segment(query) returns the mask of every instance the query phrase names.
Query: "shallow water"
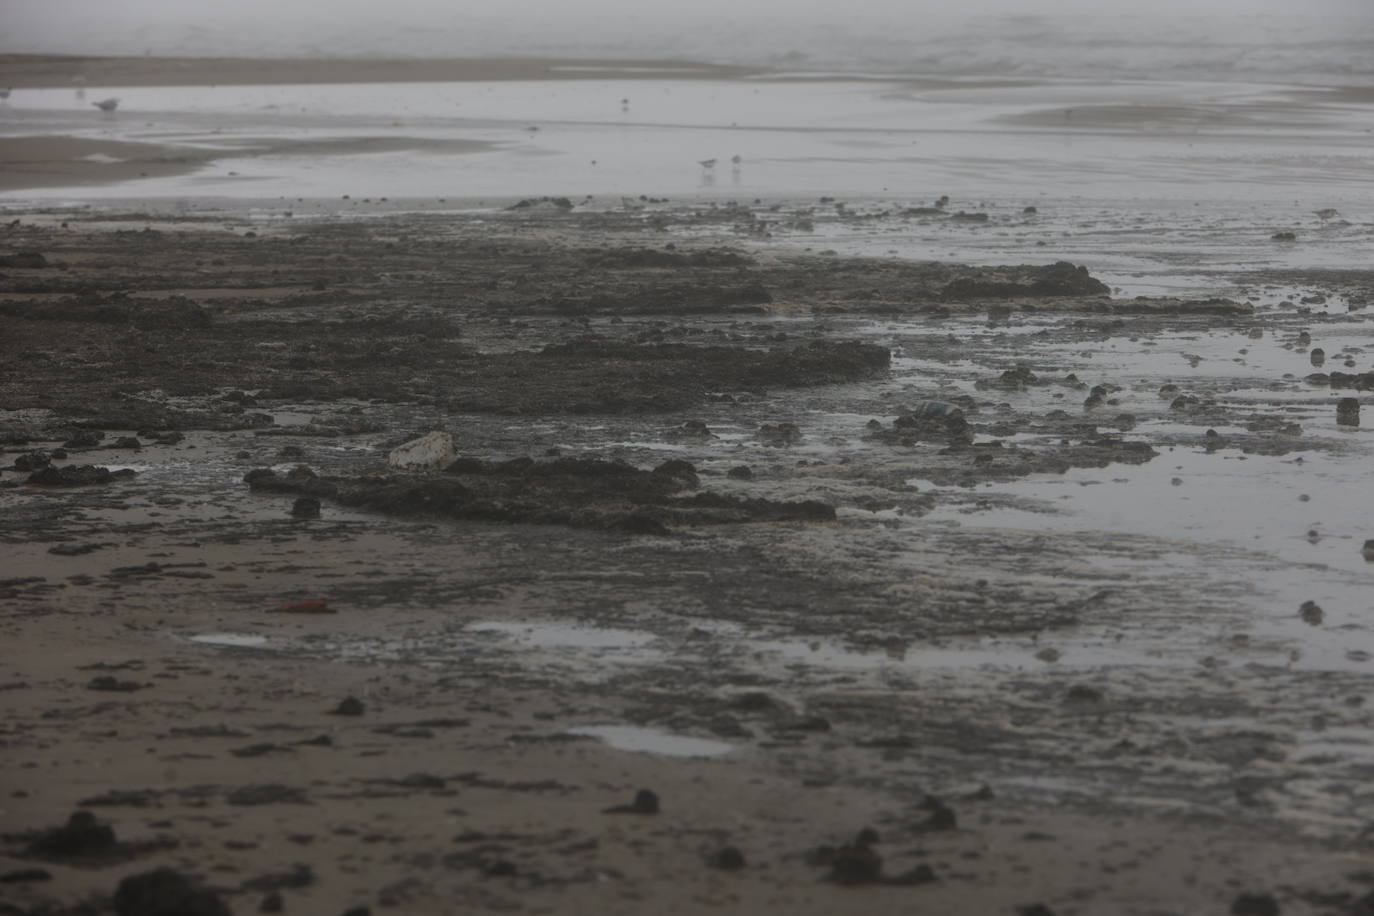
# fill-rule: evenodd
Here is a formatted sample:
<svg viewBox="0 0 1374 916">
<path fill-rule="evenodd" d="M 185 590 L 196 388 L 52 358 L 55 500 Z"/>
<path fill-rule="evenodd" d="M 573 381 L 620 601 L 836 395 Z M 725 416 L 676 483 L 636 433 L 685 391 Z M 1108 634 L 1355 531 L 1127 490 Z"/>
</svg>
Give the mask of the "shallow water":
<svg viewBox="0 0 1374 916">
<path fill-rule="evenodd" d="M 104 116 L 68 90 L 26 90 L 0 110 L 0 134 L 66 135 L 184 145 L 233 155 L 188 176 L 81 189 L 80 199 L 151 196 L 464 198 L 593 195 L 603 207 L 640 194 L 709 198 L 838 195 L 921 203 L 949 193 L 960 210 L 991 199 L 1002 206 L 1091 201 L 1267 203 L 1274 218 L 1293 218 L 1320 207 L 1368 205 L 1374 102 L 1324 101 L 1283 86 L 1182 82 L 1039 82 L 1024 87 L 971 81 L 953 88 L 917 88 L 895 75 L 885 79 L 555 81 L 101 89 L 122 100 L 118 112 Z M 0 201 L 73 199 L 70 188 L 0 194 Z M 1131 229 L 1078 212 L 1078 230 Z M 440 141 L 479 141 L 491 147 L 466 153 L 434 148 Z M 400 149 L 369 153 L 354 141 L 382 137 Z M 1199 232 L 1237 231 L 1234 220 L 1217 225 L 1210 209 Z M 294 153 L 279 141 L 303 144 Z"/>
</svg>

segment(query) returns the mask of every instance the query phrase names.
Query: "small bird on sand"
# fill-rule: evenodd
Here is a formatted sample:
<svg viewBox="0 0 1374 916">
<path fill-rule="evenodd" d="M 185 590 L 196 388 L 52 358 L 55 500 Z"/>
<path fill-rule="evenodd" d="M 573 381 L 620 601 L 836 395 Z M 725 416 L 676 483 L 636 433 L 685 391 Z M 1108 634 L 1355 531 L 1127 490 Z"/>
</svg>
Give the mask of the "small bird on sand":
<svg viewBox="0 0 1374 916">
<path fill-rule="evenodd" d="M 1335 217 L 1339 215 L 1338 209 L 1333 208 L 1325 208 L 1313 212 L 1320 220 L 1324 221 Z"/>
<path fill-rule="evenodd" d="M 110 113 L 115 111 L 119 104 L 120 99 L 111 97 L 98 102 L 90 103 L 99 109 L 103 112 Z"/>
</svg>

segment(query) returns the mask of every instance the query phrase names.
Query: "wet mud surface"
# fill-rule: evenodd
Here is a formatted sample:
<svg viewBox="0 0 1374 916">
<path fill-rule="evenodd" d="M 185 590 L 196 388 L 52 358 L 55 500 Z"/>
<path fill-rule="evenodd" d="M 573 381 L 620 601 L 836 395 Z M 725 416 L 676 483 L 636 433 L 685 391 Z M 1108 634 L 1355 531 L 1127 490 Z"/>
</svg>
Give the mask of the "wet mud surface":
<svg viewBox="0 0 1374 916">
<path fill-rule="evenodd" d="M 144 894 L 182 896 L 203 912 L 267 910 L 271 894 L 313 912 L 498 910 L 905 912 L 912 906 L 1067 913 L 1223 912 L 1270 895 L 1289 913 L 1368 912 L 1371 736 L 1367 469 L 1374 444 L 1357 420 L 1370 365 L 1369 273 L 1255 275 L 1203 299 L 1114 297 L 1109 284 L 1064 261 L 989 268 L 822 254 L 782 237 L 822 218 L 811 206 L 657 208 L 595 212 L 537 205 L 513 211 L 316 220 L 62 211 L 22 214 L 3 231 L 0 268 L 0 595 L 5 642 L 27 648 L 0 668 L 8 832 L 0 849 L 16 912 L 113 912 Z M 388 467 L 391 450 L 432 430 L 450 434 L 455 451 L 426 471 Z M 871 220 L 946 219 L 942 213 L 885 213 Z"/>
</svg>

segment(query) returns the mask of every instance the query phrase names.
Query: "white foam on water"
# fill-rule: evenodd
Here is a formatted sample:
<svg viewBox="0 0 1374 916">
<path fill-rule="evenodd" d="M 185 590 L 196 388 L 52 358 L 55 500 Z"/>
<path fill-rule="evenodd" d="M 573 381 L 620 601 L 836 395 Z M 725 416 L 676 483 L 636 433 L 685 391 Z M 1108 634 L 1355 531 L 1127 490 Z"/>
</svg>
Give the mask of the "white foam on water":
<svg viewBox="0 0 1374 916">
<path fill-rule="evenodd" d="M 679 735 L 650 728 L 620 725 L 593 725 L 576 727 L 565 730 L 569 734 L 594 737 L 619 750 L 679 757 L 715 757 L 727 754 L 734 750 L 734 746 L 724 742 Z"/>
<path fill-rule="evenodd" d="M 254 634 L 234 633 L 217 633 L 201 634 L 185 637 L 188 641 L 204 644 L 240 648 L 259 648 L 267 646 L 269 642 L 268 637 Z"/>
</svg>

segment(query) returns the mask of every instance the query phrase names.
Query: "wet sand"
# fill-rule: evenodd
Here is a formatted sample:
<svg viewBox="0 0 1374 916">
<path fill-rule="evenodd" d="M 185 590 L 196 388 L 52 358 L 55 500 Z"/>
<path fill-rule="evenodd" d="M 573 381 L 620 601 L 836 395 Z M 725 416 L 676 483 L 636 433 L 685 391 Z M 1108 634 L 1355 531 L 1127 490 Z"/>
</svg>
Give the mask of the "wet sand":
<svg viewBox="0 0 1374 916">
<path fill-rule="evenodd" d="M 0 137 L 0 191 L 18 191 L 39 188 L 113 184 L 146 178 L 162 178 L 191 174 L 212 164 L 266 156 L 351 156 L 401 152 L 453 155 L 489 150 L 492 145 L 478 140 L 436 139 L 413 137 L 340 137 L 312 140 L 277 137 L 237 137 L 217 150 L 183 146 L 92 139 L 64 136 L 42 137 Z"/>
<path fill-rule="evenodd" d="M 1365 454 L 1365 431 L 1335 425 L 1335 400 L 1364 393 L 1331 373 L 1367 374 L 1367 272 L 1270 272 L 1251 299 L 1120 298 L 1073 264 L 988 267 L 839 256 L 768 241 L 763 227 L 858 222 L 868 230 L 956 220 L 952 212 L 863 214 L 779 203 L 592 209 L 537 198 L 518 210 L 312 218 L 229 210 L 181 216 L 151 201 L 120 211 L 62 208 L 16 213 L 1 254 L 42 253 L 0 267 L 0 498 L 4 560 L 3 663 L 6 892 L 25 912 L 106 912 L 120 879 L 163 865 L 201 878 L 241 913 L 280 893 L 288 910 L 645 912 L 1010 912 L 1039 903 L 1054 913 L 1224 912 L 1241 897 L 1271 895 L 1286 913 L 1342 912 L 1369 894 L 1366 667 L 1353 653 L 1368 643 L 1357 490 L 1296 471 Z M 1056 511 L 1036 480 L 1082 475 L 1079 489 L 1126 487 L 1138 470 L 1188 464 L 1144 498 L 1183 499 L 1221 464 L 1279 460 L 1322 517 L 1317 537 L 1246 547 L 1188 528 L 1102 530 L 1013 520 Z M 451 433 L 461 460 L 429 475 L 386 472 L 388 451 L 430 429 Z M 43 464 L 136 470 L 86 486 L 41 485 Z M 115 834 L 42 834 L 86 808 Z M 606 813 L 645 788 L 658 794 L 658 813 Z M 1315 614 L 1262 577 L 1276 572 L 1322 607 Z"/>
</svg>

